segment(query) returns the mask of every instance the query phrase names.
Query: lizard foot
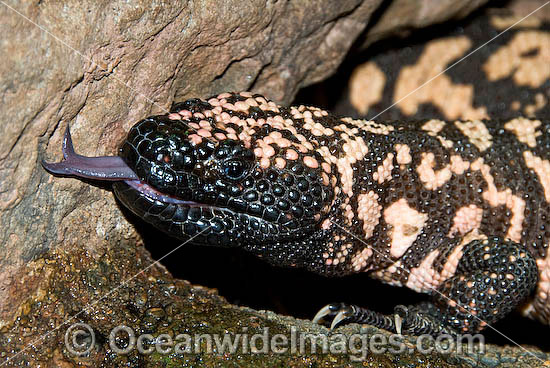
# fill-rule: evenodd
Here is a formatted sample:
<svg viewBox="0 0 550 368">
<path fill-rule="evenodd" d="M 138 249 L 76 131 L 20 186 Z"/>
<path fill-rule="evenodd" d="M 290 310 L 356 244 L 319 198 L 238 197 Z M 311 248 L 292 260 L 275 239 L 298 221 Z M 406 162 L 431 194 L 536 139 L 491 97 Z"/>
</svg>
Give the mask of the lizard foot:
<svg viewBox="0 0 550 368">
<path fill-rule="evenodd" d="M 527 298 L 534 290 L 538 282 L 537 265 L 532 255 L 520 244 L 497 237 L 472 241 L 463 247 L 463 252 L 454 275 L 441 282 L 431 293 L 431 301 L 408 306 L 400 305 L 395 307 L 393 315 L 386 315 L 353 305 L 348 305 L 341 303 L 327 305 L 318 312 L 313 321 L 318 322 L 328 317 L 332 318 L 331 329 L 343 324 L 352 323 L 364 323 L 396 333 L 414 335 L 429 334 L 434 336 L 444 334 L 477 333 L 487 326 L 501 319 Z"/>
<path fill-rule="evenodd" d="M 337 303 L 329 304 L 324 307 L 317 313 L 313 319 L 313 323 L 322 323 L 328 319 L 332 319 L 330 326 L 331 330 L 339 326 L 351 323 L 369 324 L 369 325 L 396 333 L 401 334 L 417 335 L 424 334 L 438 335 L 444 333 L 455 334 L 455 332 L 445 327 L 439 311 L 432 303 L 426 302 L 410 306 L 399 305 L 395 306 L 393 315 L 387 315 L 354 305 L 348 305 L 344 303 Z"/>
</svg>

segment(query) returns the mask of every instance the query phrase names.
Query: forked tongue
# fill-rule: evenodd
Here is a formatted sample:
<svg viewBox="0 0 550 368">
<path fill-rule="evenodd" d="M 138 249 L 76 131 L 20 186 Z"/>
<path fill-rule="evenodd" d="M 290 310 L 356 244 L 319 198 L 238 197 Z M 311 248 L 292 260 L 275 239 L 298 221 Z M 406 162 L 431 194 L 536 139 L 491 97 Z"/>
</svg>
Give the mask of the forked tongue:
<svg viewBox="0 0 550 368">
<path fill-rule="evenodd" d="M 113 156 L 88 157 L 77 154 L 74 149 L 68 125 L 64 135 L 62 150 L 64 158 L 61 162 L 55 163 L 42 162 L 43 167 L 50 173 L 65 176 L 73 176 L 91 179 L 114 181 L 127 180 L 140 180 L 134 172 L 124 161 L 120 156 Z"/>
</svg>

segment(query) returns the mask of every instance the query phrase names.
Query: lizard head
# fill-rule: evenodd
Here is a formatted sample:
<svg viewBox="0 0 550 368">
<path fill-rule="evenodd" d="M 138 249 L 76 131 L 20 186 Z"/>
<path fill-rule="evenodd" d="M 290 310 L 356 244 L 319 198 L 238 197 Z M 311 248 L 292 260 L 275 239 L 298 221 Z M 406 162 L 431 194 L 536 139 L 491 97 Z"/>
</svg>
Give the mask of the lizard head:
<svg viewBox="0 0 550 368">
<path fill-rule="evenodd" d="M 278 113 L 254 118 L 250 114 L 230 115 L 201 100 L 190 100 L 173 107 L 171 114 L 146 118 L 133 126 L 122 145 L 118 156 L 89 158 L 74 153 L 68 129 L 64 141 L 64 162 L 51 164 L 44 162 L 44 168 L 53 173 L 114 181 L 113 189 L 118 199 L 135 214 L 162 230 L 181 239 L 193 238 L 193 242 L 213 245 L 236 246 L 254 243 L 270 243 L 307 238 L 320 229 L 322 221 L 328 216 L 335 192 L 318 153 L 306 148 L 289 130 Z"/>
</svg>

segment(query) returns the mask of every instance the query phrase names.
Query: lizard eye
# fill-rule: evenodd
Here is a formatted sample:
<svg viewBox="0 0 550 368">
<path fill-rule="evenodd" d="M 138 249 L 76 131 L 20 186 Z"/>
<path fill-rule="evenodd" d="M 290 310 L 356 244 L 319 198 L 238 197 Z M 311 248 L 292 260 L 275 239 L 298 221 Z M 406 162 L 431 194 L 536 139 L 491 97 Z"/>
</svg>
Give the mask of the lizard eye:
<svg viewBox="0 0 550 368">
<path fill-rule="evenodd" d="M 222 172 L 224 176 L 231 180 L 238 180 L 244 177 L 246 173 L 247 169 L 246 165 L 240 160 L 233 159 L 227 161 L 222 164 Z"/>
</svg>

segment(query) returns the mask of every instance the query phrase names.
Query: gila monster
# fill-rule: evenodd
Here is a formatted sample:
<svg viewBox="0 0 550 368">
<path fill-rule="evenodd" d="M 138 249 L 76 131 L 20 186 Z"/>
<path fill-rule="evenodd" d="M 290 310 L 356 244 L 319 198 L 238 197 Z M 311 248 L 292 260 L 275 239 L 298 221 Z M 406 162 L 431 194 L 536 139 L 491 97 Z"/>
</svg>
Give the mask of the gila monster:
<svg viewBox="0 0 550 368">
<path fill-rule="evenodd" d="M 245 249 L 278 266 L 301 267 L 329 277 L 364 272 L 381 281 L 431 295 L 431 301 L 409 306 L 397 306 L 394 315 L 385 315 L 352 305 L 332 304 L 322 309 L 314 321 L 332 318 L 332 327 L 345 323 L 360 322 L 407 334 L 478 332 L 520 306 L 524 314 L 550 325 L 550 257 L 548 249 L 550 235 L 550 121 L 522 118 L 499 121 L 480 120 L 445 122 L 441 120 L 382 123 L 338 117 L 313 106 L 282 107 L 260 95 L 246 92 L 221 94 L 206 100 L 192 99 L 173 105 L 169 114 L 143 119 L 132 127 L 117 156 L 89 158 L 75 154 L 67 127 L 63 145 L 64 161 L 42 164 L 49 173 L 113 181 L 114 193 L 121 202 L 141 218 L 172 236 L 194 243 Z"/>
</svg>

